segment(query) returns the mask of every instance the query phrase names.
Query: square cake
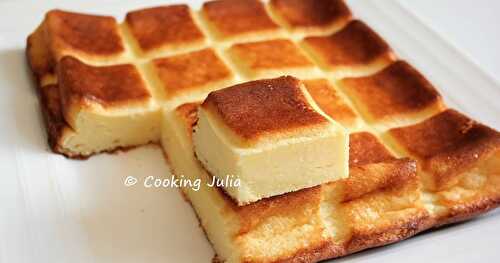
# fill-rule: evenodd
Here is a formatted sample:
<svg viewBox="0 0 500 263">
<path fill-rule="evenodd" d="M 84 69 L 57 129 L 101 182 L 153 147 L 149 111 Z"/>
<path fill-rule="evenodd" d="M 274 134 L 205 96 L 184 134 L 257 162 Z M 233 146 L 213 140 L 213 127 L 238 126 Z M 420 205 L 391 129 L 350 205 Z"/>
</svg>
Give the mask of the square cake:
<svg viewBox="0 0 500 263">
<path fill-rule="evenodd" d="M 348 138 L 345 129 L 321 112 L 312 100 L 299 80 L 292 77 L 282 77 L 275 79 L 271 79 L 248 82 L 210 93 L 201 106 L 198 115 L 199 119 L 195 128 L 193 139 L 197 157 L 211 175 L 223 180 L 228 177 L 234 177 L 240 180 L 240 187 L 222 187 L 240 205 L 247 204 L 265 198 L 314 186 L 347 177 L 348 173 Z"/>
</svg>

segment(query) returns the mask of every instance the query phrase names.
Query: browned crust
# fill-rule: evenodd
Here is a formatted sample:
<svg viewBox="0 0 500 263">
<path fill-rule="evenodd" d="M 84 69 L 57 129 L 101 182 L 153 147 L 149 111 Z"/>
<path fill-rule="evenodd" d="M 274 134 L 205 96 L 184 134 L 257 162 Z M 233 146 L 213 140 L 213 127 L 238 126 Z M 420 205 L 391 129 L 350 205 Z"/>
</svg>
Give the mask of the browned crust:
<svg viewBox="0 0 500 263">
<path fill-rule="evenodd" d="M 239 206 L 224 192 L 222 188 L 218 188 L 228 203 L 230 209 L 238 214 L 240 225 L 237 235 L 242 235 L 255 228 L 268 218 L 274 216 L 293 214 L 293 212 L 303 209 L 319 209 L 319 203 L 321 199 L 322 188 L 319 186 L 299 190 L 288 194 L 265 198 L 260 201 L 243 206 Z M 309 219 L 303 215 L 301 212 L 298 219 L 303 221 Z M 292 206 L 289 204 L 295 204 Z"/>
<path fill-rule="evenodd" d="M 298 79 L 288 76 L 273 79 L 269 79 L 247 82 L 217 91 L 211 92 L 201 107 L 212 110 L 222 122 L 237 135 L 249 141 L 253 141 L 264 136 L 278 133 L 284 131 L 298 129 L 328 123 L 327 119 L 314 110 L 307 101 L 300 87 L 301 83 Z"/>
<path fill-rule="evenodd" d="M 304 80 L 303 82 L 308 91 L 311 96 L 321 109 L 329 116 L 343 125 L 348 126 L 353 126 L 358 117 L 347 103 L 339 96 L 337 92 L 329 81 L 325 79 L 316 79 L 312 80 Z"/>
<path fill-rule="evenodd" d="M 451 224 L 464 221 L 469 220 L 477 216 L 488 212 L 500 206 L 500 195 L 491 198 L 487 197 L 480 198 L 471 202 L 459 204 L 451 205 L 446 215 L 439 218 L 436 225 L 433 227 L 439 227 L 444 225 Z"/>
<path fill-rule="evenodd" d="M 257 0 L 241 0 L 237 1 L 231 0 L 217 0 L 203 3 L 202 11 L 207 20 L 212 23 L 220 35 L 224 37 L 233 36 L 253 32 L 264 31 L 278 29 L 278 25 L 273 22 L 267 13 L 261 1 Z"/>
<path fill-rule="evenodd" d="M 385 189 L 385 190 L 389 189 L 398 188 L 412 181 L 417 181 L 418 177 L 416 175 L 416 162 L 407 158 L 405 159 L 399 159 L 387 160 L 383 162 L 367 164 L 359 166 L 351 166 L 349 172 L 349 177 L 341 182 L 344 188 L 343 202 L 347 202 L 367 194 Z"/>
<path fill-rule="evenodd" d="M 97 103 L 104 107 L 109 107 L 123 105 L 127 105 L 147 101 L 151 96 L 139 72 L 133 65 L 129 64 L 96 67 L 87 65 L 73 57 L 63 57 L 59 63 L 57 73 L 61 95 L 62 110 L 66 117 L 71 108 L 76 105 L 87 105 L 87 103 Z"/>
<path fill-rule="evenodd" d="M 292 28 L 309 27 L 326 27 L 336 23 L 349 20 L 352 16 L 351 12 L 343 0 L 271 0 L 270 5 L 273 9 L 286 23 L 286 24 Z"/>
<path fill-rule="evenodd" d="M 358 20 L 354 20 L 340 31 L 329 36 L 320 36 L 306 37 L 304 40 L 321 58 L 328 66 L 355 66 L 366 65 L 384 57 L 388 60 L 392 60 L 392 51 L 388 44 L 374 31 L 364 23 Z"/>
<path fill-rule="evenodd" d="M 413 236 L 429 228 L 433 221 L 430 217 L 429 214 L 424 211 L 419 211 L 413 216 L 395 224 L 368 232 L 354 232 L 352 237 L 346 245 L 346 255 L 370 248 L 378 247 L 397 242 Z"/>
<path fill-rule="evenodd" d="M 374 120 L 382 120 L 385 118 L 405 114 L 418 112 L 436 105 L 443 105 L 441 96 L 430 82 L 414 68 L 405 61 L 397 61 L 383 70 L 371 76 L 366 77 L 342 79 L 342 83 L 343 89 L 352 97 L 365 107 Z"/>
<path fill-rule="evenodd" d="M 129 27 L 132 34 L 138 42 L 142 50 L 148 51 L 162 47 L 171 44 L 180 44 L 204 40 L 204 36 L 193 20 L 190 9 L 187 5 L 173 5 L 143 9 L 130 12 L 126 14 L 126 22 Z"/>
<path fill-rule="evenodd" d="M 455 110 L 449 109 L 434 116 L 420 123 L 410 126 L 392 129 L 389 132 L 391 136 L 395 138 L 398 143 L 405 148 L 407 152 L 420 160 L 419 164 L 423 170 L 431 173 L 433 184 L 429 187 L 439 190 L 447 189 L 457 183 L 461 174 L 498 151 L 500 151 L 500 134 L 496 131 L 486 126 L 476 122 Z"/>
<path fill-rule="evenodd" d="M 52 57 L 57 60 L 63 56 L 65 51 L 75 51 L 90 55 L 99 55 L 106 56 L 118 54 L 124 51 L 123 43 L 118 31 L 118 27 L 115 18 L 108 16 L 104 16 L 90 15 L 64 11 L 58 10 L 53 10 L 48 12 L 46 16 L 47 37 L 48 44 L 52 53 Z"/>
<path fill-rule="evenodd" d="M 312 262 L 316 262 L 328 259 L 336 258 L 346 254 L 345 247 L 334 242 L 327 240 L 313 246 L 302 249 L 298 251 L 292 255 L 279 259 L 274 260 L 271 262 L 278 263 L 297 263 Z"/>
<path fill-rule="evenodd" d="M 212 49 L 204 49 L 202 50 L 164 58 L 156 59 L 153 62 L 159 77 L 166 91 L 168 97 L 172 97 L 180 93 L 193 90 L 202 86 L 219 81 L 230 78 L 233 74 L 225 64 Z"/>
<path fill-rule="evenodd" d="M 349 166 L 358 166 L 370 163 L 375 163 L 395 159 L 395 158 L 382 143 L 378 140 L 376 136 L 368 132 L 359 132 L 357 133 L 350 134 L 349 147 Z"/>
<path fill-rule="evenodd" d="M 307 67 L 313 66 L 312 62 L 307 58 L 293 42 L 287 39 L 279 39 L 275 40 L 247 43 L 242 43 L 234 45 L 229 49 L 234 60 L 238 61 L 240 58 L 245 65 L 251 70 L 282 69 L 288 68 Z"/>
<path fill-rule="evenodd" d="M 45 34 L 45 27 L 43 22 L 27 39 L 26 55 L 28 62 L 35 77 L 37 82 L 38 83 L 44 75 L 49 74 L 54 72 L 49 50 L 46 45 Z"/>
</svg>

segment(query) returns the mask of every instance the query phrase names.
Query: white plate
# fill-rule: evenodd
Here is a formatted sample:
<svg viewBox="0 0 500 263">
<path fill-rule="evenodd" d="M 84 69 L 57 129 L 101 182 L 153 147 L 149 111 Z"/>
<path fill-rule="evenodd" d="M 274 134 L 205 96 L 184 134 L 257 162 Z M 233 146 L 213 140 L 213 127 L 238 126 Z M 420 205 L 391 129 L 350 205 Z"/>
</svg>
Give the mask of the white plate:
<svg viewBox="0 0 500 263">
<path fill-rule="evenodd" d="M 143 178 L 150 175 L 161 177 L 169 174 L 160 150 L 155 147 L 145 147 L 117 155 L 99 155 L 87 161 L 74 161 L 49 152 L 37 99 L 26 64 L 24 52 L 26 36 L 38 25 L 47 10 L 54 7 L 105 14 L 113 14 L 122 19 L 126 11 L 139 7 L 163 4 L 169 1 L 115 1 L 85 1 L 54 1 L 32 4 L 14 1 L 0 3 L 0 137 L 0 262 L 209 262 L 214 253 L 202 232 L 191 208 L 181 197 L 177 189 L 147 189 L 141 186 L 124 187 L 123 182 L 128 175 Z M 396 2 L 392 1 L 359 1 L 350 2 L 355 13 L 382 34 L 402 57 L 409 60 L 429 78 L 443 94 L 448 104 L 495 128 L 500 129 L 500 90 L 498 84 Z M 497 211 L 469 222 L 422 234 L 403 242 L 349 256 L 338 261 L 369 262 L 389 262 L 394 261 L 417 262 L 469 262 L 473 261 L 498 262 L 500 258 L 500 213 Z M 200 7 L 200 1 L 193 1 L 193 6 Z"/>
</svg>

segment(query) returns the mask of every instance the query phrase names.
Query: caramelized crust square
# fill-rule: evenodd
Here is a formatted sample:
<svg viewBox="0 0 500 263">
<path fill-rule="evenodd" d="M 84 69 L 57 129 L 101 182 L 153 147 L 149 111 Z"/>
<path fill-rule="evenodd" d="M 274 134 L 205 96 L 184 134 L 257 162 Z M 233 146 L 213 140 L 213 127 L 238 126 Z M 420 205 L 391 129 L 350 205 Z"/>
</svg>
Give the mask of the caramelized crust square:
<svg viewBox="0 0 500 263">
<path fill-rule="evenodd" d="M 263 34 L 274 33 L 279 29 L 278 25 L 274 23 L 267 13 L 262 2 L 259 0 L 241 0 L 237 1 L 229 0 L 214 0 L 216 1 L 204 2 L 202 9 L 202 13 L 212 31 L 218 39 L 222 40 L 235 39 L 238 37 L 247 36 L 254 34 L 262 35 Z"/>
<path fill-rule="evenodd" d="M 275 79 L 268 79 L 248 82 L 240 84 L 218 91 L 211 92 L 202 105 L 202 107 L 209 109 L 217 114 L 223 123 L 236 134 L 247 140 L 256 140 L 260 137 L 286 131 L 308 128 L 328 123 L 327 119 L 318 113 L 309 103 L 300 88 L 301 84 L 299 80 L 288 76 Z"/>
<path fill-rule="evenodd" d="M 440 95 L 429 81 L 410 65 L 403 61 L 398 61 L 374 75 L 360 78 L 347 78 L 340 81 L 341 86 L 343 90 L 353 101 L 356 107 L 372 122 L 377 122 L 400 121 L 396 118 L 409 118 L 416 117 L 420 114 L 434 113 L 442 110 L 444 106 Z"/>
<path fill-rule="evenodd" d="M 257 42 L 234 44 L 229 50 L 232 59 L 244 75 L 252 79 L 259 78 L 269 78 L 276 77 L 288 74 L 298 77 L 302 76 L 307 77 L 312 69 L 314 71 L 314 66 L 308 58 L 303 53 L 292 41 L 283 39 Z"/>
<path fill-rule="evenodd" d="M 205 37 L 194 21 L 192 15 L 190 8 L 186 5 L 171 5 L 159 7 L 149 8 L 126 13 L 126 22 L 132 34 L 137 41 L 140 48 L 143 52 L 148 52 L 163 49 L 180 49 L 189 46 L 198 46 L 204 43 Z"/>
<path fill-rule="evenodd" d="M 324 112 L 333 119 L 341 124 L 350 128 L 355 128 L 359 121 L 358 117 L 347 103 L 340 97 L 338 93 L 330 82 L 326 79 L 314 79 L 310 80 L 304 80 L 303 82 L 307 90 L 311 96 L 321 109 Z"/>
<path fill-rule="evenodd" d="M 327 70 L 333 71 L 338 78 L 352 76 L 359 76 L 373 73 L 381 69 L 394 60 L 394 55 L 390 47 L 380 36 L 364 23 L 358 20 L 354 20 L 340 31 L 328 36 L 320 36 L 306 37 L 303 41 L 304 46 L 313 56 L 320 66 Z"/>
<path fill-rule="evenodd" d="M 351 12 L 343 0 L 271 0 L 270 5 L 273 11 L 284 24 L 293 31 L 302 30 L 308 33 L 314 33 L 320 31 L 336 31 L 345 25 L 350 20 L 352 16 Z"/>
<path fill-rule="evenodd" d="M 50 52 L 55 63 L 64 56 L 69 55 L 87 59 L 94 59 L 114 57 L 123 54 L 125 50 L 122 40 L 120 36 L 115 18 L 108 16 L 103 16 L 89 15 L 63 11 L 59 10 L 53 10 L 47 13 L 45 23 L 46 40 L 49 47 Z"/>
<path fill-rule="evenodd" d="M 199 91 L 207 92 L 225 87 L 225 83 L 229 82 L 234 77 L 232 73 L 226 65 L 211 48 L 202 50 L 163 58 L 155 59 L 153 63 L 159 78 L 166 92 L 167 99 L 189 92 L 194 92 Z"/>
<path fill-rule="evenodd" d="M 66 120 L 71 124 L 77 110 L 83 107 L 96 107 L 106 109 L 121 107 L 129 107 L 132 105 L 145 104 L 150 101 L 151 95 L 138 71 L 135 66 L 128 64 L 96 67 L 85 64 L 75 58 L 69 56 L 62 58 L 58 66 L 58 77 L 61 96 L 61 102 Z"/>
<path fill-rule="evenodd" d="M 372 134 L 368 132 L 358 132 L 350 135 L 349 150 L 349 164 L 351 167 L 356 166 L 360 166 L 365 164 L 376 163 L 396 159 L 379 140 Z"/>
<path fill-rule="evenodd" d="M 488 127 L 474 121 L 454 110 L 449 109 L 430 118 L 420 123 L 410 126 L 392 129 L 388 133 L 395 141 L 395 143 L 402 147 L 405 151 L 419 160 L 420 168 L 429 176 L 425 182 L 427 187 L 436 190 L 441 190 L 446 189 L 454 185 L 461 179 L 465 172 L 470 170 L 489 158 L 500 150 L 500 134 L 496 131 Z"/>
</svg>

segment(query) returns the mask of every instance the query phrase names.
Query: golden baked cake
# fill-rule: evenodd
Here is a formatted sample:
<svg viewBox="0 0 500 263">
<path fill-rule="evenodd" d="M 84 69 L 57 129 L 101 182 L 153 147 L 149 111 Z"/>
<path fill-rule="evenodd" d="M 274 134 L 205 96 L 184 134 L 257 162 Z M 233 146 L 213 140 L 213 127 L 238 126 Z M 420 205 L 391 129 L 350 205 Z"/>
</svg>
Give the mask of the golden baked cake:
<svg viewBox="0 0 500 263">
<path fill-rule="evenodd" d="M 399 241 L 431 228 L 468 219 L 498 207 L 500 203 L 500 133 L 446 106 L 437 88 L 409 63 L 399 58 L 387 42 L 365 23 L 354 17 L 343 0 L 216 0 L 204 3 L 198 11 L 186 5 L 169 5 L 130 11 L 122 23 L 111 17 L 56 10 L 49 11 L 39 26 L 28 38 L 26 51 L 30 67 L 35 77 L 49 140 L 53 151 L 74 158 L 85 158 L 97 153 L 152 143 L 159 143 L 174 174 L 204 181 L 199 191 L 183 187 L 182 192 L 195 210 L 218 259 L 224 262 L 316 262 Z M 278 78 L 288 74 L 303 81 L 305 95 L 315 102 L 315 110 L 341 124 L 349 133 L 349 177 L 257 201 L 247 205 L 238 205 L 223 188 L 206 186 L 213 178 L 195 155 L 193 128 L 198 119 L 201 105 L 211 92 L 250 81 Z M 244 121 L 231 120 L 245 134 L 257 129 L 247 117 Z M 284 122 L 275 115 L 267 113 L 268 121 L 279 129 Z M 290 101 L 290 94 L 278 95 L 265 92 L 275 100 Z M 296 122 L 306 121 L 297 115 Z"/>
<path fill-rule="evenodd" d="M 241 206 L 265 198 L 291 192 L 348 177 L 348 135 L 346 129 L 323 113 L 308 94 L 301 80 L 288 76 L 275 79 L 265 79 L 243 83 L 210 93 L 199 109 L 197 125 L 194 130 L 193 141 L 197 159 L 210 174 L 223 182 L 234 177 L 240 180 L 236 188 L 233 184 L 220 187 Z"/>
</svg>

